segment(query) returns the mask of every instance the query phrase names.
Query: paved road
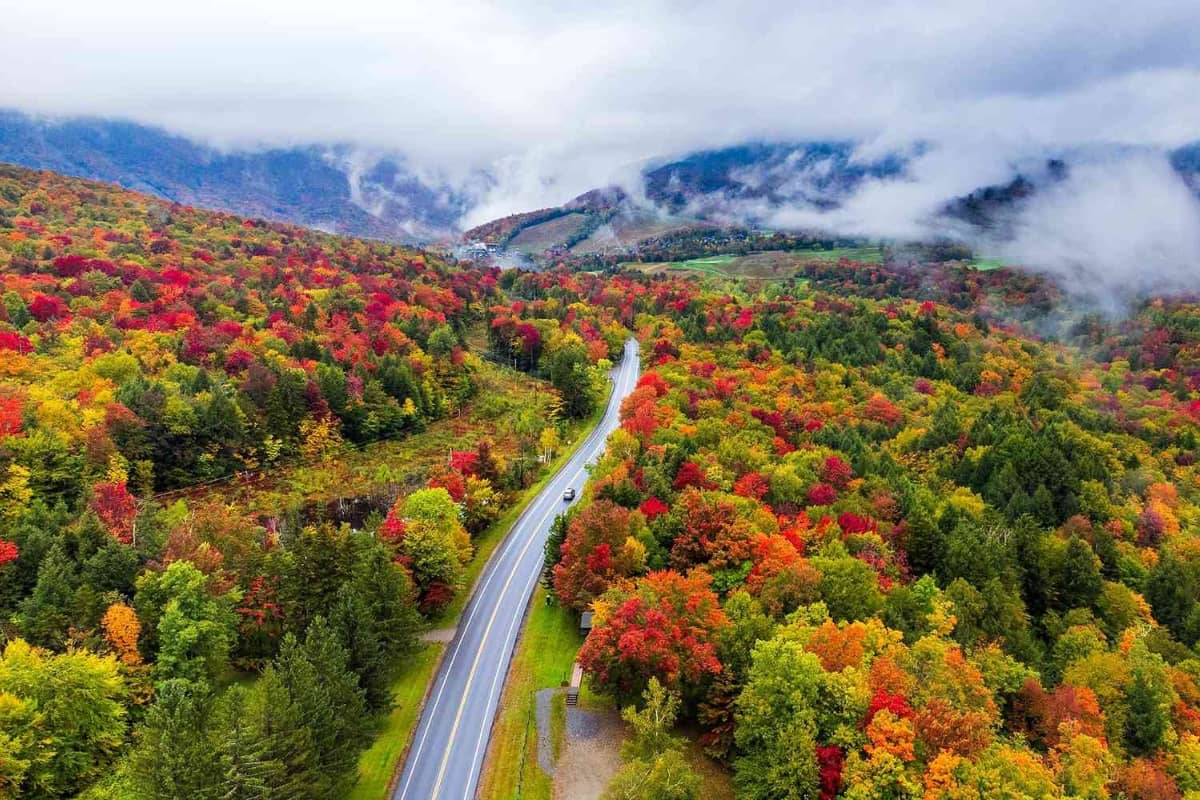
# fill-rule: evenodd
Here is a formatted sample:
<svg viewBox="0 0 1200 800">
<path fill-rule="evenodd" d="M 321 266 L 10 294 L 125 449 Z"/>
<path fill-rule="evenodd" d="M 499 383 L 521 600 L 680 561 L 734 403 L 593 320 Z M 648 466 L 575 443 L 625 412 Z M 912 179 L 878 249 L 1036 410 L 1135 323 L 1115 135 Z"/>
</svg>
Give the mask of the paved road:
<svg viewBox="0 0 1200 800">
<path fill-rule="evenodd" d="M 394 800 L 473 800 L 489 741 L 492 725 L 524 614 L 543 565 L 543 546 L 553 520 L 568 504 L 561 499 L 565 488 L 574 487 L 579 493 L 586 478 L 585 464 L 595 460 L 603 451 L 608 435 L 618 426 L 620 401 L 634 389 L 639 373 L 637 341 L 627 341 L 623 361 L 613 371 L 614 390 L 602 421 L 569 461 L 554 476 L 522 514 L 481 575 L 475 595 L 466 608 L 455 637 L 435 681 L 433 692 L 422 714 L 401 780 L 392 796 Z"/>
</svg>

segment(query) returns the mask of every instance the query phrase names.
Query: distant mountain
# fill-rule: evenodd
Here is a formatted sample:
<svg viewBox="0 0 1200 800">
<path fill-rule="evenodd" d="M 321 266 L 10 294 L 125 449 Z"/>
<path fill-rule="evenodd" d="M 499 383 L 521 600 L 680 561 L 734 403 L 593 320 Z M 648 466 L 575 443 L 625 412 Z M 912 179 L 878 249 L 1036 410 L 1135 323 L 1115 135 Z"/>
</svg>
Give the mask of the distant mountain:
<svg viewBox="0 0 1200 800">
<path fill-rule="evenodd" d="M 349 147 L 302 147 L 226 153 L 155 128 L 127 122 L 87 118 L 48 120 L 0 110 L 0 161 L 113 183 L 181 203 L 230 211 L 238 214 L 290 222 L 346 234 L 392 240 L 421 240 L 449 231 L 468 206 L 468 199 L 446 184 L 421 178 L 398 157 L 367 159 Z"/>
<path fill-rule="evenodd" d="M 1065 180 L 1069 175 L 1069 168 L 1066 162 L 1060 159 L 1049 159 L 1034 168 L 1022 171 L 1007 183 L 983 187 L 947 203 L 941 211 L 944 217 L 964 223 L 979 230 L 992 232 L 1000 236 L 1005 235 L 1015 213 L 1041 189 Z"/>
<path fill-rule="evenodd" d="M 855 158 L 856 146 L 853 142 L 813 142 L 792 144 L 756 144 L 699 152 L 648 167 L 642 173 L 641 200 L 616 187 L 588 192 L 563 205 L 513 215 L 481 225 L 463 234 L 467 240 L 479 240 L 537 257 L 605 253 L 634 253 L 640 243 L 716 226 L 747 231 L 760 227 L 781 207 L 795 206 L 824 211 L 839 207 L 868 180 L 906 180 L 910 159 L 921 154 L 921 147 L 868 160 Z M 1070 177 L 1071 163 L 1057 157 L 1014 166 L 1014 177 L 1004 183 L 982 187 L 945 203 L 938 214 L 948 232 L 971 238 L 980 233 L 999 241 L 1009 235 L 1020 210 L 1039 192 Z M 1172 166 L 1200 196 L 1200 146 L 1200 142 L 1169 153 Z"/>
<path fill-rule="evenodd" d="M 1200 141 L 1177 149 L 1171 155 L 1171 162 L 1176 171 L 1181 175 L 1193 191 L 1200 195 Z"/>
<path fill-rule="evenodd" d="M 465 239 L 482 241 L 537 256 L 568 251 L 577 254 L 630 250 L 643 240 L 719 224 L 756 226 L 758 218 L 783 205 L 805 205 L 824 210 L 834 208 L 868 179 L 896 178 L 903 173 L 908 158 L 892 153 L 870 161 L 856 160 L 853 142 L 811 142 L 803 143 L 759 143 L 693 153 L 674 160 L 651 164 L 641 172 L 641 198 L 636 199 L 618 186 L 590 191 L 560 206 L 511 215 L 471 229 L 464 234 Z"/>
<path fill-rule="evenodd" d="M 46 119 L 0 110 L 0 161 L 113 183 L 181 203 L 299 224 L 343 234 L 397 241 L 427 241 L 449 237 L 481 193 L 421 171 L 400 155 L 372 156 L 344 144 L 224 152 L 150 126 L 94 118 Z M 852 140 L 782 143 L 756 143 L 696 152 L 649 163 L 641 172 L 640 186 L 601 187 L 560 205 L 512 215 L 467 231 L 462 238 L 482 241 L 535 257 L 564 254 L 629 253 L 642 241 L 716 225 L 744 229 L 766 227 L 779 208 L 798 207 L 824 211 L 837 208 L 870 180 L 906 180 L 910 161 L 923 153 L 921 145 L 864 159 Z M 1024 164 L 1007 183 L 983 187 L 946 203 L 941 212 L 948 225 L 1003 236 L 1015 213 L 1041 189 L 1064 179 L 1071 165 L 1063 161 Z M 1200 196 L 1200 146 L 1198 142 L 1170 153 L 1172 165 Z M 472 189 L 490 187 L 491 178 L 480 171 Z"/>
<path fill-rule="evenodd" d="M 868 178 L 892 178 L 903 172 L 907 159 L 899 154 L 889 154 L 872 161 L 855 161 L 856 144 L 852 142 L 810 142 L 791 144 L 756 144 L 698 152 L 644 171 L 646 197 L 673 213 L 690 213 L 702 216 L 720 213 L 731 204 L 743 205 L 748 201 L 757 201 L 770 206 L 801 203 L 821 209 L 834 207 Z"/>
</svg>

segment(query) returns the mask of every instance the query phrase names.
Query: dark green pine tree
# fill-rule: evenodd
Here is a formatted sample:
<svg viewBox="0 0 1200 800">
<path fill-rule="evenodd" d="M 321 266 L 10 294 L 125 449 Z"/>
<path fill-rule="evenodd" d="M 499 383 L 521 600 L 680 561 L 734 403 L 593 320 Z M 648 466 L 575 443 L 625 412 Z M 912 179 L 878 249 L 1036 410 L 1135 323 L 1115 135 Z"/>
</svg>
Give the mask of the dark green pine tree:
<svg viewBox="0 0 1200 800">
<path fill-rule="evenodd" d="M 1092 608 L 1099 598 L 1103 588 L 1103 581 L 1097 560 L 1089 544 L 1078 536 L 1073 536 L 1068 544 L 1063 562 L 1060 581 L 1059 598 L 1064 610 L 1075 608 Z"/>
<path fill-rule="evenodd" d="M 915 575 L 934 574 L 940 565 L 946 543 L 946 534 L 925 508 L 917 506 L 907 519 L 906 553 L 910 567 Z"/>
<path fill-rule="evenodd" d="M 397 660 L 415 649 L 420 622 L 411 585 L 406 574 L 393 564 L 382 546 L 376 544 L 361 554 L 353 579 L 342 586 L 335 600 L 330 623 L 348 654 L 348 666 L 359 677 L 367 705 L 372 710 L 378 710 L 390 705 L 390 677 Z"/>
<path fill-rule="evenodd" d="M 315 788 L 321 797 L 341 797 L 353 774 L 359 751 L 367 738 L 367 715 L 364 693 L 355 674 L 350 670 L 348 653 L 323 617 L 316 617 L 309 627 L 303 646 L 290 636 L 284 640 L 275 668 L 295 710 L 299 726 L 308 731 L 312 747 Z"/>
<path fill-rule="evenodd" d="M 1010 497 L 1004 511 L 1006 518 L 1014 521 L 1020 519 L 1021 517 L 1032 513 L 1032 501 L 1027 492 L 1022 488 L 1018 488 Z"/>
<path fill-rule="evenodd" d="M 310 732 L 303 722 L 301 711 L 274 665 L 266 670 L 244 702 L 232 702 L 224 708 L 221 745 L 222 783 L 222 800 L 319 800 L 330 797 L 318 769 L 315 749 Z"/>
<path fill-rule="evenodd" d="M 1008 460 L 999 470 L 993 473 L 986 486 L 985 496 L 996 508 L 1006 508 L 1014 496 L 1023 489 L 1020 479 L 1012 462 Z"/>
<path fill-rule="evenodd" d="M 264 760 L 265 749 L 263 740 L 258 738 L 256 730 L 246 717 L 240 701 L 232 707 L 232 713 L 225 716 L 226 724 L 222 726 L 220 733 L 220 765 L 221 771 L 218 788 L 220 800 L 246 800 L 269 797 L 269 777 L 278 763 Z"/>
<path fill-rule="evenodd" d="M 549 534 L 544 545 L 544 562 L 542 574 L 542 583 L 548 589 L 552 588 L 554 567 L 561 561 L 561 547 L 566 538 L 569 521 L 568 514 L 558 514 L 552 522 Z"/>
<path fill-rule="evenodd" d="M 1030 513 L 1042 524 L 1046 526 L 1053 526 L 1057 524 L 1059 515 L 1056 509 L 1053 496 L 1044 484 L 1039 484 L 1030 502 Z"/>
<path fill-rule="evenodd" d="M 390 705 L 389 679 L 391 662 L 385 649 L 378 624 L 370 615 L 369 607 L 364 597 L 347 583 L 339 592 L 331 616 L 330 622 L 341 644 L 347 652 L 349 669 L 356 674 L 363 690 L 366 704 L 371 710 L 378 710 Z"/>
<path fill-rule="evenodd" d="M 1197 597 L 1200 593 L 1200 582 L 1196 578 L 1196 570 L 1173 554 L 1167 553 L 1151 570 L 1146 587 L 1146 597 L 1152 607 L 1155 619 L 1167 627 L 1185 644 L 1192 644 L 1195 640 L 1190 634 L 1188 622 L 1197 606 Z"/>
<path fill-rule="evenodd" d="M 23 634 L 31 643 L 46 646 L 60 646 L 67 636 L 78 578 L 75 566 L 60 540 L 51 546 L 39 568 L 37 582 L 32 593 L 23 603 L 20 628 Z"/>
<path fill-rule="evenodd" d="M 1119 557 L 1115 537 L 1106 527 L 1097 526 L 1092 533 L 1092 545 L 1094 551 L 1101 561 L 1101 571 L 1104 578 L 1115 581 L 1119 576 L 1118 565 Z"/>
<path fill-rule="evenodd" d="M 1138 665 L 1134 670 L 1134 679 L 1128 693 L 1128 714 L 1125 724 L 1125 741 L 1131 753 L 1136 756 L 1151 756 L 1158 750 L 1169 727 L 1170 689 L 1166 682 L 1166 677 L 1160 665 L 1150 663 Z"/>
<path fill-rule="evenodd" d="M 129 759 L 129 774 L 137 797 L 149 800 L 172 800 L 185 797 L 200 800 L 219 800 L 221 767 L 219 755 L 213 746 L 209 721 L 210 697 L 197 691 L 196 685 L 180 680 L 169 680 L 158 687 L 156 700 L 147 713 L 144 723 L 138 730 L 135 744 Z"/>
<path fill-rule="evenodd" d="M 397 566 L 384 546 L 374 541 L 371 548 L 361 555 L 351 584 L 354 590 L 366 599 L 371 616 L 378 627 L 385 652 L 392 659 L 410 654 L 416 650 L 423 622 L 417 610 L 415 591 L 407 572 Z"/>
</svg>

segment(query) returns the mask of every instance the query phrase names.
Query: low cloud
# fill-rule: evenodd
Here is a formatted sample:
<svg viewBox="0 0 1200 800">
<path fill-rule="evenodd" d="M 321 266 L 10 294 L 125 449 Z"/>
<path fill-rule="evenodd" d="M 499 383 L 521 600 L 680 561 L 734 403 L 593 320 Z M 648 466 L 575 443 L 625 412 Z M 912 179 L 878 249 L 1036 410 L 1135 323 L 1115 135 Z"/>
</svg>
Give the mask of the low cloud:
<svg viewBox="0 0 1200 800">
<path fill-rule="evenodd" d="M 729 219 L 761 219 L 780 229 L 820 230 L 841 235 L 904 241 L 948 239 L 965 243 L 981 254 L 1053 276 L 1067 291 L 1110 307 L 1121 305 L 1129 295 L 1200 290 L 1200 200 L 1163 150 L 1123 147 L 1090 147 L 1077 150 L 1018 154 L 976 149 L 934 148 L 911 162 L 902 177 L 867 180 L 835 209 L 822 211 L 805 202 L 767 210 L 759 203 L 726 205 L 722 212 Z M 1007 184 L 1019 174 L 1032 177 L 1037 188 L 1031 196 L 1009 208 L 994 209 L 997 225 L 985 231 L 944 214 L 947 204 L 982 187 Z M 1049 180 L 1045 166 L 1051 157 L 1064 157 L 1068 165 L 1064 179 Z"/>
<path fill-rule="evenodd" d="M 1080 166 L 1066 184 L 1039 196 L 1023 217 L 1005 254 L 1062 275 L 1097 269 L 1126 284 L 1151 269 L 1167 284 L 1191 284 L 1195 239 L 1193 203 L 1153 152 L 1200 138 L 1200 5 L 1182 0 L 933 0 L 927 3 L 752 0 L 616 0 L 610 3 L 473 0 L 455 3 L 288 0 L 214 0 L 201 4 L 122 0 L 9 4 L 4 13 L 6 61 L 30 67 L 0 71 L 0 105 L 40 114 L 119 117 L 159 126 L 228 149 L 315 144 L 403 156 L 408 168 L 435 176 L 448 201 L 470 208 L 463 225 L 568 200 L 587 189 L 619 183 L 637 195 L 640 171 L 649 161 L 749 141 L 855 140 L 864 159 L 922 142 L 929 147 L 902 179 L 867 179 L 833 211 L 816 212 L 811 201 L 824 199 L 816 166 L 798 172 L 787 189 L 794 201 L 785 207 L 715 208 L 712 212 L 750 215 L 781 227 L 822 225 L 857 234 L 910 238 L 943 231 L 933 220 L 942 203 L 979 186 L 1005 181 L 1021 163 L 1068 147 L 1129 146 L 1144 153 L 1116 168 Z M 357 185 L 357 201 L 368 210 L 390 202 L 386 188 Z M 354 157 L 345 166 L 359 180 L 369 163 Z"/>
<path fill-rule="evenodd" d="M 437 169 L 459 184 L 482 168 L 496 173 L 498 184 L 482 198 L 490 214 L 560 203 L 647 160 L 752 140 L 872 139 L 886 146 L 925 140 L 955 146 L 993 138 L 1001 150 L 1018 141 L 1044 145 L 1097 141 L 1172 146 L 1200 136 L 1200 6 L 1178 0 L 1060 0 L 936 0 L 926 3 L 831 4 L 818 0 L 707 0 L 686 5 L 673 0 L 617 0 L 611 3 L 474 0 L 452 3 L 288 0 L 214 0 L 201 4 L 122 0 L 10 4 L 3 18 L 7 62 L 31 67 L 0 71 L 0 105 L 49 114 L 87 114 L 134 119 L 230 148 L 340 143 L 407 155 L 411 164 Z"/>
<path fill-rule="evenodd" d="M 1131 152 L 1110 158 L 1088 160 L 1073 166 L 1067 179 L 1036 194 L 1017 216 L 1013 239 L 996 244 L 995 254 L 1019 264 L 1054 275 L 1065 288 L 1112 306 L 1131 293 L 1157 294 L 1200 289 L 1200 202 L 1162 153 Z"/>
</svg>

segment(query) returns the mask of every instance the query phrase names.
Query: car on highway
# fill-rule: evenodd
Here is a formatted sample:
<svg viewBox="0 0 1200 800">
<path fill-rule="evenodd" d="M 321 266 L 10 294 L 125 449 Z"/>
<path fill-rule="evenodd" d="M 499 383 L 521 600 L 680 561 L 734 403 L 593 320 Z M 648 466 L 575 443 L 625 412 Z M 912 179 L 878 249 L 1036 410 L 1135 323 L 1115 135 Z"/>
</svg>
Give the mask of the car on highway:
<svg viewBox="0 0 1200 800">
<path fill-rule="evenodd" d="M 576 495 L 576 490 L 572 487 L 568 487 L 563 493 L 563 499 L 565 502 L 569 502 L 575 499 Z"/>
</svg>

